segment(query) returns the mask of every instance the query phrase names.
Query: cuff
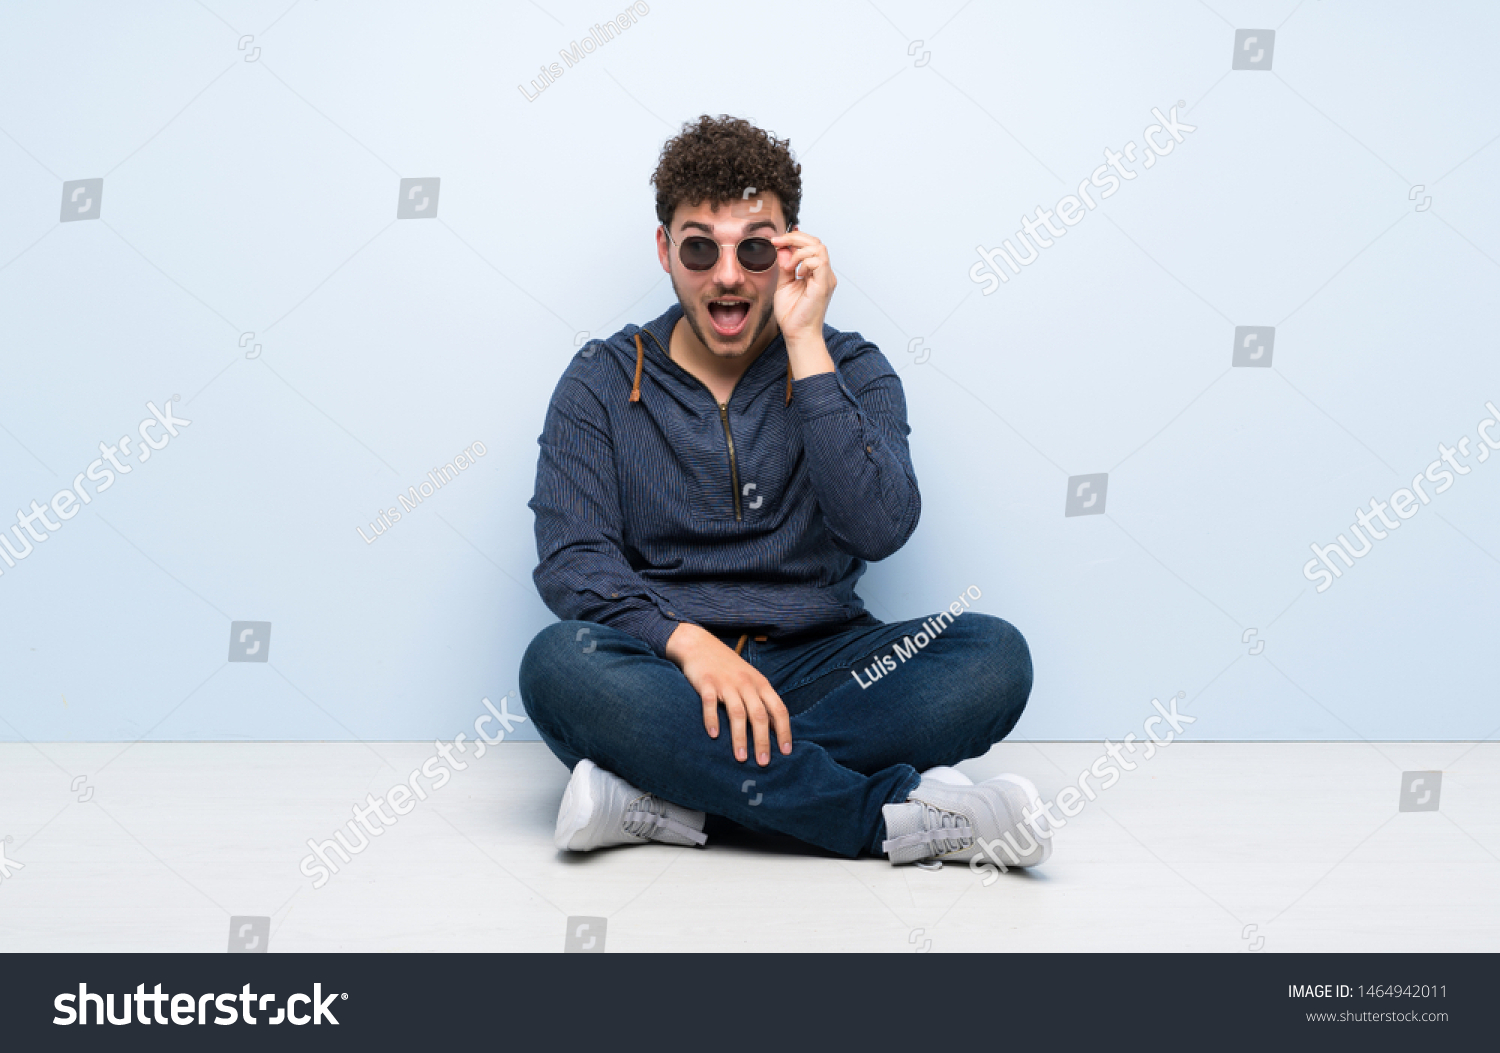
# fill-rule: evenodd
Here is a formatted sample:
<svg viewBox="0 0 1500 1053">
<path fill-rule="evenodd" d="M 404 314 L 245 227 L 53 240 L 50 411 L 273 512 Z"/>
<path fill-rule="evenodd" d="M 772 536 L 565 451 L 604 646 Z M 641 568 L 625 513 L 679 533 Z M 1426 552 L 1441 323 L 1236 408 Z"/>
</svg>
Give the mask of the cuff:
<svg viewBox="0 0 1500 1053">
<path fill-rule="evenodd" d="M 665 658 L 667 641 L 683 619 L 672 617 L 665 617 L 653 610 L 635 610 L 618 616 L 610 621 L 611 626 L 627 632 L 648 644 L 658 656 Z"/>
</svg>

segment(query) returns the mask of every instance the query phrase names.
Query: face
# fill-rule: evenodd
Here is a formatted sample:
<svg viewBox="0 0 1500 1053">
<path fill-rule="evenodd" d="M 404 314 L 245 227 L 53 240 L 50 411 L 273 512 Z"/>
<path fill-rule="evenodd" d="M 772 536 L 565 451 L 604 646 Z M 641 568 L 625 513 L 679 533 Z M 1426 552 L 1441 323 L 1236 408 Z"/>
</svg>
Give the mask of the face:
<svg viewBox="0 0 1500 1053">
<path fill-rule="evenodd" d="M 716 356 L 733 358 L 764 347 L 776 336 L 773 299 L 777 284 L 778 268 L 774 265 L 761 273 L 747 270 L 740 264 L 733 246 L 750 237 L 768 238 L 786 231 L 780 202 L 773 192 L 760 197 L 760 208 L 752 214 L 736 216 L 732 213 L 746 211 L 724 203 L 715 210 L 708 202 L 678 206 L 672 220 L 670 243 L 659 226 L 656 235 L 660 263 L 669 274 L 687 321 L 700 343 Z M 684 267 L 678 253 L 683 239 L 696 236 L 706 237 L 720 244 L 718 260 L 710 269 L 698 272 Z"/>
</svg>

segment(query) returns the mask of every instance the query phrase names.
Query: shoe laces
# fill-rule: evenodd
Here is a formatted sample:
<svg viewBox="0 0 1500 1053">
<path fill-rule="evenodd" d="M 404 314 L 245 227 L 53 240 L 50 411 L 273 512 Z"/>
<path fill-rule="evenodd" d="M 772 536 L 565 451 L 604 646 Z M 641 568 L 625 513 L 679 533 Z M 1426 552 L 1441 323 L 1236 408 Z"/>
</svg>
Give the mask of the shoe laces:
<svg viewBox="0 0 1500 1053">
<path fill-rule="evenodd" d="M 935 858 L 964 850 L 972 845 L 975 837 L 969 818 L 961 813 L 936 807 L 923 801 L 913 801 L 922 808 L 922 826 L 920 830 L 889 839 L 883 843 L 882 850 L 888 854 L 901 849 L 920 847 L 924 858 Z"/>
<path fill-rule="evenodd" d="M 651 794 L 645 794 L 628 804 L 623 818 L 622 829 L 629 835 L 650 840 L 659 840 L 659 833 L 670 832 L 700 846 L 706 842 L 706 834 L 670 816 L 666 803 Z"/>
<path fill-rule="evenodd" d="M 621 824 L 624 832 L 633 836 L 648 839 L 653 839 L 654 834 L 669 822 L 664 805 L 652 795 L 646 793 L 628 804 Z"/>
<path fill-rule="evenodd" d="M 925 836 L 933 856 L 941 856 L 968 848 L 973 842 L 973 829 L 967 817 L 960 813 L 938 808 L 922 802 Z"/>
</svg>

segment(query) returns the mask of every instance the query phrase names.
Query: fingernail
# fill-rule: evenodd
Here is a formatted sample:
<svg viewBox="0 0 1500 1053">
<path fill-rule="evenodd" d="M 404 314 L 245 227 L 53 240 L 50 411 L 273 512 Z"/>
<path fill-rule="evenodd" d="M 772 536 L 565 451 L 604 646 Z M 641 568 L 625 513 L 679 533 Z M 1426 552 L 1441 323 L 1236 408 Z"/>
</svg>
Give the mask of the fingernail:
<svg viewBox="0 0 1500 1053">
<path fill-rule="evenodd" d="M 781 752 L 784 754 L 790 754 L 792 747 L 790 743 L 783 743 L 781 746 Z"/>
<path fill-rule="evenodd" d="M 741 761 L 745 760 L 747 755 L 746 751 L 742 748 L 736 751 L 737 758 Z"/>
<path fill-rule="evenodd" d="M 769 757 L 769 753 L 762 752 L 759 756 L 759 763 L 764 766 L 764 765 L 768 764 Z"/>
</svg>

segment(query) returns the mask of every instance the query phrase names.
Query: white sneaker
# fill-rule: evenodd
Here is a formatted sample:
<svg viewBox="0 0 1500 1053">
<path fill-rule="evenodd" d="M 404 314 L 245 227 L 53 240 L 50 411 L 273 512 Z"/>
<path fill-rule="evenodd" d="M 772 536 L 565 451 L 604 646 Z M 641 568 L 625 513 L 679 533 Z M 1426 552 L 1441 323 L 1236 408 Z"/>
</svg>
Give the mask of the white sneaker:
<svg viewBox="0 0 1500 1053">
<path fill-rule="evenodd" d="M 553 840 L 559 850 L 583 852 L 610 845 L 642 843 L 653 841 L 677 845 L 704 844 L 705 813 L 684 808 L 631 786 L 624 780 L 584 758 L 575 767 L 562 799 Z"/>
<path fill-rule="evenodd" d="M 991 857 L 1002 866 L 1030 867 L 1043 863 L 1051 855 L 1051 832 L 1037 813 L 1028 818 L 1025 812 L 1039 813 L 1040 797 L 1033 784 L 1021 776 L 1007 774 L 976 785 L 957 785 L 925 777 L 905 802 L 883 806 L 887 837 L 882 847 L 893 864 L 911 863 L 927 859 L 966 861 L 977 856 Z"/>
<path fill-rule="evenodd" d="M 938 766 L 920 773 L 920 777 L 924 780 L 930 779 L 949 785 L 974 785 L 972 779 L 954 767 L 948 766 Z"/>
<path fill-rule="evenodd" d="M 1050 823 L 1048 814 L 1042 809 L 1042 798 L 1034 784 L 1024 776 L 1014 773 L 1003 773 L 985 781 L 995 783 L 1006 782 L 1018 787 L 1026 796 L 1028 802 L 1027 809 L 1031 817 L 1027 822 L 1036 838 L 1044 844 L 1042 856 L 1038 862 L 1045 862 L 1051 852 L 1051 838 L 1055 831 Z"/>
</svg>

